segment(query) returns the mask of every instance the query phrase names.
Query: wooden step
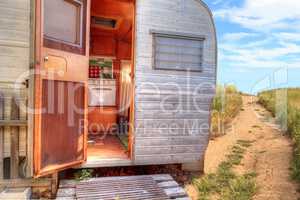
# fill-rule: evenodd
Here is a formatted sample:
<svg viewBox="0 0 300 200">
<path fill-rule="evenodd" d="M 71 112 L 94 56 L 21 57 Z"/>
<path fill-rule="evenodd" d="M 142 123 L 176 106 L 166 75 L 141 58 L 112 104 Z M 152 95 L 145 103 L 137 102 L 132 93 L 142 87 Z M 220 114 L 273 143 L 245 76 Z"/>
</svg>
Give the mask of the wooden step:
<svg viewBox="0 0 300 200">
<path fill-rule="evenodd" d="M 73 180 L 61 180 L 59 188 L 57 195 L 57 200 L 67 199 L 65 200 L 74 199 L 101 199 L 105 200 L 114 199 L 141 200 L 145 199 L 154 200 L 165 200 L 170 199 L 187 200 L 191 199 L 187 195 L 185 191 L 170 175 L 166 174 L 162 174 L 158 175 L 132 176 L 116 177 L 112 177 L 94 178 L 84 181 L 77 182 Z"/>
<path fill-rule="evenodd" d="M 19 200 L 29 200 L 31 196 L 31 189 L 29 188 L 8 188 L 10 189 L 6 189 L 0 193 L 0 200 L 16 199 Z"/>
</svg>

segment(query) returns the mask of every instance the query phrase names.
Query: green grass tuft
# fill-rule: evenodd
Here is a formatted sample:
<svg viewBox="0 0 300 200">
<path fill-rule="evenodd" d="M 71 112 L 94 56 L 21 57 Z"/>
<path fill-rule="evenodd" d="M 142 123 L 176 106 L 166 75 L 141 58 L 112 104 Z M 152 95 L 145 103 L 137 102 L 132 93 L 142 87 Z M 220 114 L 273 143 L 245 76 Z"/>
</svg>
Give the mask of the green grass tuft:
<svg viewBox="0 0 300 200">
<path fill-rule="evenodd" d="M 246 149 L 252 141 L 248 141 L 240 140 L 237 144 L 233 146 L 230 153 L 226 156 L 227 160 L 219 164 L 216 173 L 209 174 L 199 179 L 194 179 L 193 184 L 198 189 L 199 195 L 198 200 L 209 200 L 213 196 L 217 196 L 221 200 L 250 200 L 254 195 L 257 189 L 255 182 L 256 173 L 251 173 L 245 174 L 241 176 L 234 174 L 233 167 L 240 164 L 247 149 Z"/>
<path fill-rule="evenodd" d="M 229 186 L 222 191 L 220 199 L 225 200 L 250 200 L 255 193 L 257 189 L 255 182 L 252 179 L 245 175 L 244 175 L 231 180 L 230 179 Z"/>
<path fill-rule="evenodd" d="M 243 106 L 242 97 L 241 93 L 237 91 L 239 90 L 233 85 L 229 85 L 225 87 L 221 86 L 218 86 L 217 89 L 216 95 L 213 100 L 212 106 L 211 119 L 211 130 L 212 134 L 214 137 L 225 134 L 225 126 L 229 123 L 236 117 L 239 112 L 245 110 L 241 107 Z"/>
<path fill-rule="evenodd" d="M 255 141 L 243 140 L 238 140 L 237 142 L 240 146 L 248 148 L 246 147 L 249 147 L 253 145 L 251 144 Z"/>
</svg>

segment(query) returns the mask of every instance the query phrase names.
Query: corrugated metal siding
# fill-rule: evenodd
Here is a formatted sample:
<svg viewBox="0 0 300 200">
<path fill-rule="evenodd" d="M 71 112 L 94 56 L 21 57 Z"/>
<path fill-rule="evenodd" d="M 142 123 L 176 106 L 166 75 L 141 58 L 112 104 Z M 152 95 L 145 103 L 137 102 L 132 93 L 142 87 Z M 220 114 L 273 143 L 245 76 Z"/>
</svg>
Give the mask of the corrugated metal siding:
<svg viewBox="0 0 300 200">
<path fill-rule="evenodd" d="M 209 12 L 205 6 L 199 1 L 195 0 L 153 0 L 149 1 L 145 0 L 137 0 L 137 12 L 136 21 L 137 25 L 136 42 L 136 61 L 135 76 L 136 86 L 135 109 L 135 147 L 134 145 L 135 164 L 161 164 L 194 162 L 202 159 L 208 142 L 209 132 L 208 124 L 209 120 L 209 109 L 212 98 L 215 91 L 214 87 L 216 82 L 216 39 L 214 26 Z M 157 70 L 153 69 L 154 57 L 153 37 L 150 30 L 155 30 L 167 32 L 174 32 L 200 35 L 205 37 L 203 45 L 202 72 L 189 72 L 170 70 Z"/>
<path fill-rule="evenodd" d="M 0 3 L 0 82 L 13 82 L 23 73 L 29 69 L 29 56 L 30 24 L 30 0 L 1 0 Z"/>
<path fill-rule="evenodd" d="M 13 85 L 16 80 L 29 69 L 30 25 L 30 0 L 1 0 L 0 3 L 0 92 L 14 96 L 17 95 L 12 88 Z M 21 157 L 22 156 L 26 155 L 26 149 L 27 151 L 26 142 L 26 128 L 21 128 L 19 136 L 20 140 L 19 148 Z M 10 135 L 9 131 L 4 131 L 4 156 L 6 157 L 10 156 Z M 21 89 L 22 97 L 26 98 L 27 94 L 24 94 L 24 89 Z"/>
</svg>

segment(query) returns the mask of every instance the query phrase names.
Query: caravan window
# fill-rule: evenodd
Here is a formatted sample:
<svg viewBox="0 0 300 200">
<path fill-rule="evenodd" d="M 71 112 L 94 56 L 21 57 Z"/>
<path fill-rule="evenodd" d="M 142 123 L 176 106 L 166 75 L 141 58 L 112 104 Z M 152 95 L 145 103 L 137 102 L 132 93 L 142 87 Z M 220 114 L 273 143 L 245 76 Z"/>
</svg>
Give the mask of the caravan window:
<svg viewBox="0 0 300 200">
<path fill-rule="evenodd" d="M 171 70 L 198 71 L 202 71 L 203 57 L 203 53 L 204 37 L 187 36 L 187 35 L 159 33 L 155 32 L 157 33 L 153 33 L 154 51 L 154 69 Z"/>
<path fill-rule="evenodd" d="M 86 1 L 84 0 L 44 0 L 44 44 L 46 47 L 83 54 L 85 46 L 85 24 L 81 22 L 84 21 Z"/>
</svg>

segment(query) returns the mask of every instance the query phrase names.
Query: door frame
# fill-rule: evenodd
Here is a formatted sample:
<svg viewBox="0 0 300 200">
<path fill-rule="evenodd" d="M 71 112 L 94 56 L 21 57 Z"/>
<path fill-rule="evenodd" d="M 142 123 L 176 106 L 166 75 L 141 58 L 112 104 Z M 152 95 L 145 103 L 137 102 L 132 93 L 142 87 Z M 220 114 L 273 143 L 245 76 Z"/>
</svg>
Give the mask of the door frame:
<svg viewBox="0 0 300 200">
<path fill-rule="evenodd" d="M 42 83 L 43 79 L 41 74 L 42 70 L 43 59 L 42 52 L 44 44 L 43 27 L 43 0 L 31 0 L 33 5 L 32 8 L 34 11 L 33 19 L 34 18 L 33 30 L 32 34 L 34 35 L 33 53 L 33 62 L 32 67 L 34 71 L 34 78 L 31 78 L 33 83 L 32 90 L 32 102 L 34 110 L 32 118 L 33 127 L 32 128 L 33 133 L 32 134 L 33 138 L 32 140 L 33 144 L 32 167 L 33 177 L 37 178 L 43 176 L 56 173 L 59 171 L 69 168 L 73 166 L 79 165 L 86 161 L 87 157 L 87 120 L 84 121 L 84 125 L 83 148 L 84 151 L 83 156 L 84 160 L 75 161 L 67 164 L 55 165 L 45 170 L 41 170 L 41 122 L 42 114 L 38 109 L 42 107 L 42 103 L 41 99 L 42 93 Z M 86 38 L 83 41 L 84 48 L 84 52 L 80 54 L 89 55 L 89 51 L 90 13 L 90 0 L 86 0 L 86 17 L 85 32 L 82 36 Z M 84 98 L 85 106 L 88 104 L 88 99 L 87 95 L 88 83 L 85 83 L 85 94 Z M 88 109 L 85 109 L 85 120 L 87 117 Z"/>
</svg>

